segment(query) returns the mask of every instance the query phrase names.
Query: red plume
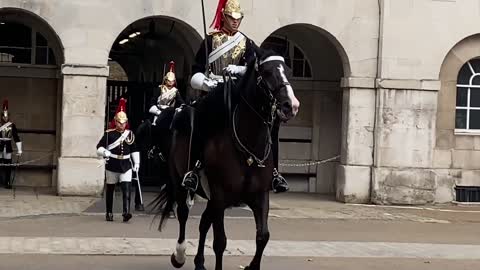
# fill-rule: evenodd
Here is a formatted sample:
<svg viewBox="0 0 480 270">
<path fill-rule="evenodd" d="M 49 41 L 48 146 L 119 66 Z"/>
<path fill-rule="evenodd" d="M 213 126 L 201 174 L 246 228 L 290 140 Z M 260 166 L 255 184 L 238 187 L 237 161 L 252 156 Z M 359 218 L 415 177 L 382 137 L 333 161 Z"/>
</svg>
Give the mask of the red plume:
<svg viewBox="0 0 480 270">
<path fill-rule="evenodd" d="M 219 30 L 221 29 L 223 23 L 223 19 L 222 12 L 225 7 L 228 0 L 219 0 L 219 1 L 215 15 L 215 16 L 210 27 L 214 26 L 213 27 L 214 29 Z"/>
<path fill-rule="evenodd" d="M 8 110 L 8 99 L 5 99 L 3 102 L 3 107 L 2 105 L 3 110 Z"/>
<path fill-rule="evenodd" d="M 169 72 L 171 72 L 175 73 L 175 62 L 174 61 L 170 61 L 169 65 L 170 63 Z"/>
<path fill-rule="evenodd" d="M 118 112 L 122 111 L 126 113 L 126 99 L 120 97 L 119 104 L 115 113 L 114 118 Z M 110 128 L 112 129 L 116 127 L 115 124 L 115 119 L 112 119 L 110 122 Z M 126 129 L 129 129 L 129 124 L 127 121 Z"/>
</svg>

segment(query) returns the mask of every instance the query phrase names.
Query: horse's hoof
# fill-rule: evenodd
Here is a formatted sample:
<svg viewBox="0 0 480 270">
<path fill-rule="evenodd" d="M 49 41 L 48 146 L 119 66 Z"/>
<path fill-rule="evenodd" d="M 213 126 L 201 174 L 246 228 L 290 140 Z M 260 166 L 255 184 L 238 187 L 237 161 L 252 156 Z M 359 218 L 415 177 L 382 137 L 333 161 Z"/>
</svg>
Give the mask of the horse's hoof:
<svg viewBox="0 0 480 270">
<path fill-rule="evenodd" d="M 184 263 L 181 264 L 177 262 L 174 254 L 172 254 L 171 257 L 171 263 L 173 267 L 178 268 L 182 268 L 184 264 Z"/>
<path fill-rule="evenodd" d="M 196 265 L 195 270 L 205 270 L 207 269 L 203 266 L 197 266 Z"/>
</svg>

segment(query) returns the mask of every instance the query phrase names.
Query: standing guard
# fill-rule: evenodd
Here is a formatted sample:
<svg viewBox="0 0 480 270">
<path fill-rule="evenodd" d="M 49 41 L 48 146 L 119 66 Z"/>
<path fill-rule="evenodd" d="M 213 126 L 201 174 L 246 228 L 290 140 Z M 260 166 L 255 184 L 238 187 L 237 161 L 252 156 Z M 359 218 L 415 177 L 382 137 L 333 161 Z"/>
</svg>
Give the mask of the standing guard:
<svg viewBox="0 0 480 270">
<path fill-rule="evenodd" d="M 253 41 L 248 38 L 239 31 L 240 25 L 244 16 L 238 0 L 220 0 L 217 9 L 214 19 L 211 26 L 216 30 L 208 35 L 202 44 L 196 55 L 195 62 L 192 71 L 191 86 L 195 89 L 205 91 L 209 91 L 217 87 L 222 87 L 222 73 L 227 72 L 234 76 L 243 76 L 247 69 L 246 64 L 255 59 L 255 45 Z M 278 130 L 281 122 L 277 121 L 273 128 L 272 135 L 273 149 L 275 166 L 272 184 L 272 189 L 276 192 L 283 192 L 288 191 L 289 187 L 285 179 L 278 171 Z M 186 189 L 196 192 L 200 177 L 199 171 L 201 167 L 201 162 L 197 161 L 192 171 L 187 172 L 184 177 L 182 184 Z"/>
<path fill-rule="evenodd" d="M 0 181 L 4 184 L 5 188 L 10 189 L 12 188 L 12 183 L 13 179 L 11 179 L 12 163 L 12 154 L 13 150 L 12 143 L 12 139 L 15 143 L 17 148 L 17 154 L 19 157 L 22 153 L 22 143 L 18 134 L 17 128 L 14 123 L 10 121 L 9 117 L 8 106 L 8 101 L 6 98 L 3 103 L 1 118 L 0 123 L 0 164 L 4 164 L 7 166 L 0 166 Z"/>
<path fill-rule="evenodd" d="M 130 210 L 131 184 L 132 178 L 132 170 L 138 172 L 140 165 L 140 155 L 137 149 L 133 132 L 128 129 L 128 120 L 126 112 L 126 100 L 121 98 L 115 115 L 110 127 L 104 134 L 97 145 L 97 155 L 106 158 L 106 221 L 113 221 L 113 202 L 115 187 L 116 183 L 120 183 L 123 200 L 123 221 L 128 222 L 132 217 Z M 131 161 L 133 161 L 133 167 Z"/>
</svg>

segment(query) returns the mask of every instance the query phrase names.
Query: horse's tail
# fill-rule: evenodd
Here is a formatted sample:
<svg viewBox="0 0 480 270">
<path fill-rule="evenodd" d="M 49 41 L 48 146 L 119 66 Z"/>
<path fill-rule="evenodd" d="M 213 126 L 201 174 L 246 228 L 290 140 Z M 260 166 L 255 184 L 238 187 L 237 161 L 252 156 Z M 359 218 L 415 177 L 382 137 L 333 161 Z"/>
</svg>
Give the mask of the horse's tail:
<svg viewBox="0 0 480 270">
<path fill-rule="evenodd" d="M 165 185 L 161 189 L 159 194 L 151 203 L 155 212 L 156 212 L 155 217 L 160 217 L 160 222 L 158 228 L 161 232 L 168 219 L 170 214 L 173 210 L 176 201 L 175 190 L 175 184 L 172 177 L 169 177 L 169 179 Z"/>
</svg>

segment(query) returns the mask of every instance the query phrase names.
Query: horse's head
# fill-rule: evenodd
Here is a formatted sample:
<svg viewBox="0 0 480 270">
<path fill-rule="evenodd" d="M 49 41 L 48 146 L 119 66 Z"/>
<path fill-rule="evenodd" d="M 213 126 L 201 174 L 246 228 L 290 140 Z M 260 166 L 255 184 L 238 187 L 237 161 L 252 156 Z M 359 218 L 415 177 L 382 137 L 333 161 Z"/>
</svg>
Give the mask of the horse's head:
<svg viewBox="0 0 480 270">
<path fill-rule="evenodd" d="M 295 117 L 298 112 L 300 104 L 297 98 L 296 98 L 292 87 L 288 80 L 291 73 L 290 70 L 286 64 L 283 57 L 267 52 L 263 52 L 260 56 L 257 63 L 258 67 L 258 74 L 259 76 L 257 82 L 260 87 L 276 100 L 278 116 L 284 121 L 287 121 Z"/>
</svg>

